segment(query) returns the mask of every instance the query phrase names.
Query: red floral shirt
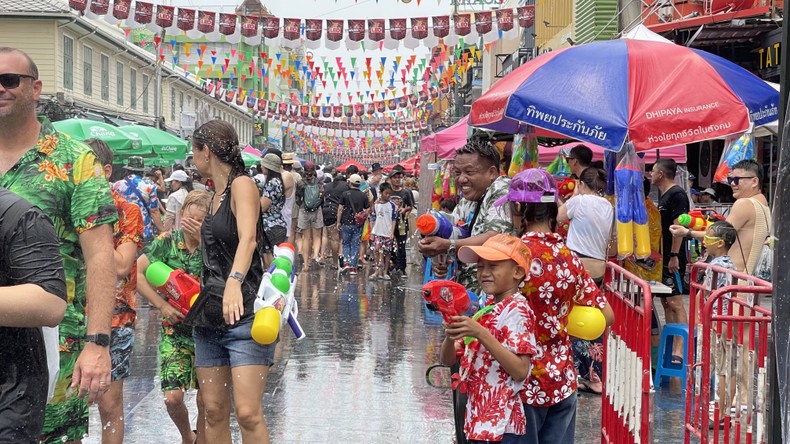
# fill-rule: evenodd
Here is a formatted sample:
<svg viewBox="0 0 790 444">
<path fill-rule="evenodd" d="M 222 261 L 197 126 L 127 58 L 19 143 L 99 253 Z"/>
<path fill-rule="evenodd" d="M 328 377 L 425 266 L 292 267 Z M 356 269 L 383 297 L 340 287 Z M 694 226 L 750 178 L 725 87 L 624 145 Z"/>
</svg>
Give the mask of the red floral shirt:
<svg viewBox="0 0 790 444">
<path fill-rule="evenodd" d="M 140 209 L 134 204 L 126 200 L 113 190 L 112 194 L 119 217 L 114 226 L 114 249 L 125 243 L 135 243 L 138 251 L 142 250 L 143 228 L 143 219 Z M 112 327 L 134 327 L 136 319 L 136 300 L 135 296 L 137 279 L 137 268 L 135 260 L 132 266 L 130 275 L 116 282 L 116 298 L 112 320 Z"/>
<path fill-rule="evenodd" d="M 566 331 L 567 316 L 573 304 L 597 307 L 603 309 L 606 304 L 606 300 L 586 271 L 577 255 L 567 248 L 561 236 L 555 233 L 545 233 L 529 232 L 522 237 L 522 241 L 529 247 L 532 253 L 531 271 L 522 292 L 527 298 L 536 318 L 537 351 L 532 358 L 532 371 L 521 399 L 530 406 L 547 407 L 555 405 L 567 398 L 577 390 L 576 375 L 569 336 Z"/>
<path fill-rule="evenodd" d="M 468 440 L 501 441 L 503 434 L 507 433 L 522 435 L 526 433 L 524 410 L 520 398 L 525 386 L 525 381 L 515 381 L 486 348 L 481 346 L 479 340 L 473 340 L 466 348 L 460 364 L 461 381 L 468 395 L 465 425 L 465 432 Z M 495 304 L 491 312 L 483 316 L 479 321 L 506 349 L 518 355 L 533 355 L 535 351 L 534 315 L 525 298 L 517 293 Z M 458 344 L 463 347 L 463 340 L 459 340 Z"/>
</svg>

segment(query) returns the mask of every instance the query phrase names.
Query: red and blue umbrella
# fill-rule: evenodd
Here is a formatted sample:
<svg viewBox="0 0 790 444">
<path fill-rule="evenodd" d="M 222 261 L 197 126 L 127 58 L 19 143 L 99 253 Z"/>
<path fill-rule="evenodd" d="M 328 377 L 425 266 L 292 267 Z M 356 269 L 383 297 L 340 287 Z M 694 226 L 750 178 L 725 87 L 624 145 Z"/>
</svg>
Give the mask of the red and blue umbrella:
<svg viewBox="0 0 790 444">
<path fill-rule="evenodd" d="M 544 54 L 520 67 L 493 85 L 491 89 L 473 103 L 470 115 L 470 125 L 502 132 L 517 133 L 520 125 L 531 125 L 619 152 L 626 140 L 632 141 L 638 151 L 701 141 L 747 131 L 752 123 L 761 125 L 778 119 L 779 96 L 777 91 L 761 79 L 737 65 L 713 54 L 690 48 L 658 42 L 620 39 L 574 46 Z"/>
</svg>

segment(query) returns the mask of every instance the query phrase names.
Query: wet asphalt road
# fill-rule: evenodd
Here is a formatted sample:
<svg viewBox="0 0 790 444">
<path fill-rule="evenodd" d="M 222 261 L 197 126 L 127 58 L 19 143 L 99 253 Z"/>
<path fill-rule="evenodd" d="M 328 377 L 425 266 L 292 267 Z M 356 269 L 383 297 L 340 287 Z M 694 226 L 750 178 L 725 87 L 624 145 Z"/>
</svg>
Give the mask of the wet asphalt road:
<svg viewBox="0 0 790 444">
<path fill-rule="evenodd" d="M 442 332 L 434 317 L 425 311 L 419 291 L 423 277 L 417 267 L 409 267 L 409 277 L 387 281 L 368 281 L 366 271 L 354 277 L 339 277 L 331 270 L 314 270 L 300 273 L 296 294 L 299 304 L 299 319 L 308 337 L 297 343 L 289 330 L 285 330 L 270 374 L 264 401 L 264 410 L 273 443 L 454 443 L 450 389 L 432 387 L 426 381 L 426 369 L 437 361 Z M 167 415 L 159 385 L 157 358 L 160 329 L 159 311 L 142 306 L 139 311 L 131 377 L 125 381 L 126 443 L 179 443 L 181 437 Z M 579 399 L 576 443 L 600 443 L 600 397 L 582 394 Z M 658 415 L 657 431 L 663 443 L 681 442 L 682 405 L 678 397 L 663 408 L 669 415 Z M 100 443 L 99 411 L 92 407 L 90 434 L 85 443 Z M 194 426 L 196 413 L 193 390 L 186 398 Z M 238 430 L 234 429 L 234 442 L 241 442 Z"/>
</svg>

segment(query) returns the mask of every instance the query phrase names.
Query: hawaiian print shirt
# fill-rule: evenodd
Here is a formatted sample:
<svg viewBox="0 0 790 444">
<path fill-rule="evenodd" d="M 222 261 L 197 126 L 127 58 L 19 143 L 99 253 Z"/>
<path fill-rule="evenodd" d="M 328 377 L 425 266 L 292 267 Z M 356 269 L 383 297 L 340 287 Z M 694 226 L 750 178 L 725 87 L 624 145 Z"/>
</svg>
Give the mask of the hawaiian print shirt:
<svg viewBox="0 0 790 444">
<path fill-rule="evenodd" d="M 183 231 L 179 229 L 163 233 L 154 239 L 144 250 L 144 252 L 151 263 L 159 261 L 163 262 L 175 270 L 181 269 L 190 275 L 199 280 L 202 272 L 203 263 L 201 246 L 197 247 L 194 252 L 190 252 L 186 245 Z M 165 334 L 172 334 L 174 329 L 187 333 L 191 335 L 191 328 L 180 323 L 175 326 L 171 325 L 167 321 L 163 321 L 164 331 Z"/>
<path fill-rule="evenodd" d="M 123 179 L 118 181 L 113 184 L 113 190 L 118 193 L 126 200 L 138 206 L 142 214 L 144 225 L 144 238 L 147 239 L 154 237 L 154 227 L 152 217 L 161 217 L 159 210 L 158 190 L 156 185 L 148 179 L 132 174 Z M 139 193 L 133 192 L 135 188 Z M 132 187 L 128 186 L 131 182 Z"/>
<path fill-rule="evenodd" d="M 71 344 L 81 342 L 86 334 L 87 324 L 85 315 L 86 299 L 86 271 L 82 250 L 79 245 L 79 234 L 100 225 L 115 223 L 118 219 L 108 183 L 101 166 L 88 146 L 64 134 L 57 132 L 48 119 L 40 117 L 41 130 L 37 144 L 23 155 L 11 169 L 0 177 L 0 186 L 6 188 L 37 206 L 52 220 L 60 241 L 60 251 L 63 261 L 67 290 L 67 308 L 65 316 L 59 327 L 61 339 L 61 351 L 71 351 Z"/>
<path fill-rule="evenodd" d="M 504 433 L 520 435 L 526 434 L 524 410 L 520 397 L 524 390 L 526 381 L 515 381 L 501 365 L 478 340 L 473 340 L 466 348 L 461 361 L 461 381 L 468 395 L 465 425 L 466 439 L 486 441 L 501 441 Z M 480 319 L 481 324 L 508 350 L 518 355 L 533 355 L 536 351 L 535 326 L 535 316 L 527 301 L 522 295 L 517 293 L 506 298 L 500 302 L 490 301 L 493 308 L 491 312 Z M 464 342 L 461 338 L 456 343 L 463 348 Z"/>
<path fill-rule="evenodd" d="M 285 195 L 282 181 L 276 178 L 265 182 L 262 192 L 262 196 L 267 198 L 272 201 L 268 209 L 262 215 L 263 224 L 266 229 L 276 227 L 285 227 L 287 225 L 283 216 L 283 210 L 285 203 Z"/>
<path fill-rule="evenodd" d="M 517 234 L 512 223 L 510 205 L 494 206 L 495 201 L 507 194 L 510 178 L 506 176 L 500 176 L 490 185 L 480 204 L 479 213 L 472 228 L 470 235 L 476 236 L 490 231 L 512 235 Z M 476 294 L 480 294 L 481 288 L 476 278 L 477 268 L 476 264 L 461 264 L 457 281 Z M 452 213 L 456 221 L 463 221 L 468 227 L 473 219 L 477 202 L 462 199 Z"/>
<path fill-rule="evenodd" d="M 121 245 L 127 243 L 135 243 L 138 251 L 142 250 L 143 228 L 143 219 L 139 208 L 121 197 L 117 193 L 112 192 L 119 219 L 114 226 L 114 245 L 116 249 Z M 135 260 L 129 275 L 123 279 L 119 279 L 116 285 L 116 298 L 112 322 L 112 327 L 134 327 L 136 319 L 136 305 L 137 265 Z"/>
<path fill-rule="evenodd" d="M 567 317 L 573 304 L 597 307 L 603 309 L 606 304 L 605 298 L 584 268 L 578 256 L 565 245 L 560 235 L 555 233 L 529 232 L 522 237 L 522 241 L 529 247 L 532 253 L 531 269 L 526 283 L 522 290 L 535 314 L 536 320 L 537 350 L 532 359 L 532 372 L 527 381 L 527 387 L 522 396 L 523 401 L 530 406 L 543 407 L 553 406 L 567 398 L 577 389 L 577 378 L 571 350 L 570 338 L 566 331 Z"/>
</svg>

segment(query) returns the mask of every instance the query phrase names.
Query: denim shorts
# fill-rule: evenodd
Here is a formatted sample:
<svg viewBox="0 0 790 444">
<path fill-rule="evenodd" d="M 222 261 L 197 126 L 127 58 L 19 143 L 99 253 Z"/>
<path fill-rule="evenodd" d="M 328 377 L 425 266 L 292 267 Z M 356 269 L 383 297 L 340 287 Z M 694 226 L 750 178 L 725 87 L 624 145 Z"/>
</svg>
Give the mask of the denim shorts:
<svg viewBox="0 0 790 444">
<path fill-rule="evenodd" d="M 228 366 L 232 368 L 249 365 L 258 365 L 271 366 L 274 362 L 274 355 L 277 342 L 267 345 L 262 345 L 254 341 L 251 336 L 253 317 L 250 315 L 249 319 L 226 330 L 218 330 L 209 328 L 195 327 L 193 331 L 193 335 L 195 342 L 195 366 L 200 368 L 209 367 L 219 367 Z"/>
<path fill-rule="evenodd" d="M 110 352 L 111 364 L 111 381 L 117 381 L 122 380 L 130 376 L 131 371 L 131 357 L 135 339 L 135 331 L 134 327 L 113 327 L 111 330 Z"/>
</svg>

